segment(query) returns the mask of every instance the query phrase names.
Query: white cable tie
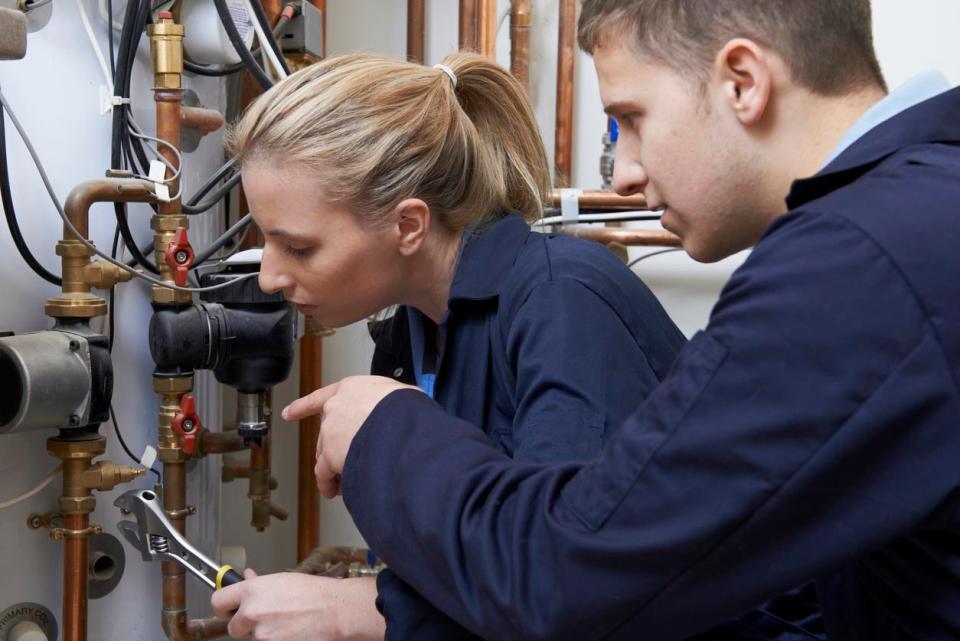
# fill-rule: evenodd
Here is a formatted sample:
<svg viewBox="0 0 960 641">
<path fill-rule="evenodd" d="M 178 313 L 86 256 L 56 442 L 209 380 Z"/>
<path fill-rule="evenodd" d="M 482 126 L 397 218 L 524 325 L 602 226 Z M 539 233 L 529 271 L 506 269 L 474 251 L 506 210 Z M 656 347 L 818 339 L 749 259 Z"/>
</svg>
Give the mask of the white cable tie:
<svg viewBox="0 0 960 641">
<path fill-rule="evenodd" d="M 147 469 L 151 469 L 157 458 L 157 450 L 148 444 L 145 448 L 144 452 L 139 461 L 142 466 Z"/>
<path fill-rule="evenodd" d="M 583 192 L 579 189 L 566 188 L 560 190 L 561 213 L 560 217 L 562 221 L 566 222 L 578 220 L 580 216 L 579 201 L 579 197 Z"/>
<path fill-rule="evenodd" d="M 105 85 L 100 85 L 99 89 L 100 101 L 100 115 L 107 115 L 111 113 L 115 107 L 132 104 L 130 98 L 126 98 L 119 96 L 113 95 L 113 87 Z"/>
<path fill-rule="evenodd" d="M 163 183 L 167 168 L 165 164 L 159 160 L 154 159 L 150 161 L 148 177 L 148 180 L 155 183 Z"/>
<path fill-rule="evenodd" d="M 163 202 L 170 202 L 171 198 L 170 199 L 169 189 L 166 184 L 160 183 L 154 183 L 155 187 L 155 194 L 158 199 Z"/>
</svg>

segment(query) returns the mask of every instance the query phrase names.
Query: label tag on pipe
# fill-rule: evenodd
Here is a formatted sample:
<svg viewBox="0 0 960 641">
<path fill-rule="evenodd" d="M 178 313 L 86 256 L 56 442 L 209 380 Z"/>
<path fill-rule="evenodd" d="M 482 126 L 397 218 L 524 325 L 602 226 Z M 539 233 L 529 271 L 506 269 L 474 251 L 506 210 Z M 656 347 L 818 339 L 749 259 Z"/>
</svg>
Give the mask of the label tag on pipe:
<svg viewBox="0 0 960 641">
<path fill-rule="evenodd" d="M 140 463 L 142 466 L 148 469 L 152 468 L 153 464 L 157 458 L 157 452 L 155 448 L 148 444 L 145 448 L 143 455 L 141 456 Z"/>
<path fill-rule="evenodd" d="M 155 192 L 156 196 L 160 201 L 165 202 L 170 202 L 169 188 L 165 185 L 160 183 L 155 183 Z"/>
<path fill-rule="evenodd" d="M 150 160 L 148 179 L 152 182 L 157 183 L 163 183 L 166 171 L 166 166 L 160 160 Z"/>
<path fill-rule="evenodd" d="M 561 219 L 564 222 L 574 221 L 578 220 L 580 216 L 579 203 L 579 198 L 583 190 L 566 188 L 567 189 L 560 189 Z"/>
</svg>

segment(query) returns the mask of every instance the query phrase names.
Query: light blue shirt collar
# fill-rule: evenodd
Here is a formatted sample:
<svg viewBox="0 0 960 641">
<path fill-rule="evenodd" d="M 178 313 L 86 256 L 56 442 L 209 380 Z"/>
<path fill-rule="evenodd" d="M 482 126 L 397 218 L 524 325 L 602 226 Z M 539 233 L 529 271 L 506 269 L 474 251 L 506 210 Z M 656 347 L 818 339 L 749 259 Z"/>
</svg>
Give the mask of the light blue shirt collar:
<svg viewBox="0 0 960 641">
<path fill-rule="evenodd" d="M 872 107 L 849 129 L 831 153 L 823 166 L 829 165 L 850 146 L 875 127 L 906 110 L 952 88 L 940 71 L 928 71 L 910 79 Z"/>
</svg>

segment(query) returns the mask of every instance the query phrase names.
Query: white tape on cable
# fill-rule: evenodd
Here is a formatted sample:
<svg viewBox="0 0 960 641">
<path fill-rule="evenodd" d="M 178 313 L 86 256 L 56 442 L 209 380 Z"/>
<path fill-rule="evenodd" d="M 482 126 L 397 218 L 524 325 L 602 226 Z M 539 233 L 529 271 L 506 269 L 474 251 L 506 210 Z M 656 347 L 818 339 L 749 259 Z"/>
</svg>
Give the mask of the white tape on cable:
<svg viewBox="0 0 960 641">
<path fill-rule="evenodd" d="M 140 464 L 145 468 L 149 470 L 157 459 L 157 450 L 150 445 L 146 445 L 144 452 L 140 459 Z"/>
<path fill-rule="evenodd" d="M 580 216 L 579 203 L 579 198 L 583 190 L 566 188 L 560 190 L 561 218 L 562 222 L 569 222 L 578 220 Z"/>
</svg>

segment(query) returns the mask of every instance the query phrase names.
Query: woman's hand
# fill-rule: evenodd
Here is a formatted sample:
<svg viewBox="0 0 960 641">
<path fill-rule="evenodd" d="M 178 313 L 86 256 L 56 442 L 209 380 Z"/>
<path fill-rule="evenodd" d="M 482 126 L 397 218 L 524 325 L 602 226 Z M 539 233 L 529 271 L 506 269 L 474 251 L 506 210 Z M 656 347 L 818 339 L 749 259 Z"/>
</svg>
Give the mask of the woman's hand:
<svg viewBox="0 0 960 641">
<path fill-rule="evenodd" d="M 227 633 L 234 639 L 249 638 L 260 641 L 382 641 L 385 633 L 385 621 L 374 606 L 377 595 L 375 578 L 337 579 L 287 572 L 258 576 L 250 569 L 244 572 L 244 581 L 214 592 L 210 600 L 216 616 L 230 620 Z"/>
<path fill-rule="evenodd" d="M 317 460 L 315 471 L 318 486 L 324 498 L 332 498 L 340 493 L 340 478 L 347 453 L 354 438 L 375 407 L 389 394 L 400 389 L 420 389 L 399 383 L 389 378 L 373 376 L 358 376 L 347 378 L 318 390 L 293 402 L 283 410 L 282 415 L 285 421 L 297 421 L 307 417 L 320 414 L 321 418 L 320 434 L 317 445 Z"/>
</svg>

